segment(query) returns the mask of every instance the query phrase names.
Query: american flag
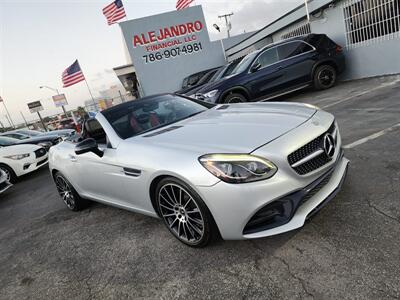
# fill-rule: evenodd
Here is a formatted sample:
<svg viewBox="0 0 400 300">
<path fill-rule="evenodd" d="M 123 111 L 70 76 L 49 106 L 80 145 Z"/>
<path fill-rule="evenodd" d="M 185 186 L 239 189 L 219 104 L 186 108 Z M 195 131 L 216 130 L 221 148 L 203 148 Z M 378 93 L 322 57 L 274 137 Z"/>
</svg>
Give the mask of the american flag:
<svg viewBox="0 0 400 300">
<path fill-rule="evenodd" d="M 106 18 L 108 22 L 108 25 L 111 25 L 117 23 L 117 21 L 125 17 L 126 17 L 126 15 L 123 4 L 121 0 L 115 0 L 115 1 L 108 5 L 103 9 L 103 13 Z"/>
<path fill-rule="evenodd" d="M 76 60 L 73 64 L 66 69 L 62 74 L 62 80 L 64 89 L 65 88 L 73 85 L 84 80 L 85 80 L 85 78 L 80 67 L 78 60 Z"/>
<path fill-rule="evenodd" d="M 176 5 L 176 9 L 179 10 L 185 9 L 185 8 L 189 7 L 192 2 L 194 2 L 194 0 L 178 0 Z"/>
</svg>

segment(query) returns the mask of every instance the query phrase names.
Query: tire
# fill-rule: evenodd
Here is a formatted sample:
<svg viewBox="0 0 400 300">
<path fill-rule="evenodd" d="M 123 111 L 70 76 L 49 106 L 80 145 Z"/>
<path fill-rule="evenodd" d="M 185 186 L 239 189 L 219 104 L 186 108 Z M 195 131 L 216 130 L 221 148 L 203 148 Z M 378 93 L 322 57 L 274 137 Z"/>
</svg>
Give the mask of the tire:
<svg viewBox="0 0 400 300">
<path fill-rule="evenodd" d="M 223 101 L 223 103 L 240 103 L 247 102 L 247 98 L 241 94 L 237 93 L 233 93 L 226 96 L 225 97 Z"/>
<path fill-rule="evenodd" d="M 332 87 L 336 84 L 337 78 L 337 72 L 335 68 L 329 65 L 321 65 L 323 66 L 318 66 L 314 74 L 314 79 L 313 77 L 314 85 L 315 89 L 320 90 L 324 90 L 328 89 Z"/>
<path fill-rule="evenodd" d="M 0 164 L 0 169 L 7 175 L 7 179 L 9 182 L 13 184 L 16 183 L 17 179 L 17 177 L 15 173 L 11 167 L 2 164 L 1 166 Z"/>
<path fill-rule="evenodd" d="M 170 232 L 181 242 L 191 247 L 200 248 L 207 246 L 212 241 L 219 237 L 219 232 L 214 220 L 208 208 L 201 198 L 190 186 L 175 178 L 168 177 L 161 180 L 156 187 L 155 197 L 156 209 L 158 210 L 159 216 L 163 219 L 164 223 Z"/>
<path fill-rule="evenodd" d="M 68 180 L 59 172 L 54 173 L 54 179 L 58 193 L 69 210 L 74 211 L 79 211 L 87 207 L 88 203 L 88 201 L 80 197 L 79 195 Z"/>
</svg>

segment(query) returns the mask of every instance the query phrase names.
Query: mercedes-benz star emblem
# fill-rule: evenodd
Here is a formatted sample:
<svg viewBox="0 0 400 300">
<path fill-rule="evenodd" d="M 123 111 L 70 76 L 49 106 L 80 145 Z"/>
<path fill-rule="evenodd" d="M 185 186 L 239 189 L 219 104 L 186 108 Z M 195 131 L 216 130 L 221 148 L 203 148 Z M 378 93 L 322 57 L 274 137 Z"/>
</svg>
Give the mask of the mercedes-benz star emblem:
<svg viewBox="0 0 400 300">
<path fill-rule="evenodd" d="M 335 142 L 334 137 L 330 134 L 329 133 L 324 136 L 324 150 L 326 154 L 329 158 L 332 158 L 334 156 L 335 152 Z"/>
</svg>

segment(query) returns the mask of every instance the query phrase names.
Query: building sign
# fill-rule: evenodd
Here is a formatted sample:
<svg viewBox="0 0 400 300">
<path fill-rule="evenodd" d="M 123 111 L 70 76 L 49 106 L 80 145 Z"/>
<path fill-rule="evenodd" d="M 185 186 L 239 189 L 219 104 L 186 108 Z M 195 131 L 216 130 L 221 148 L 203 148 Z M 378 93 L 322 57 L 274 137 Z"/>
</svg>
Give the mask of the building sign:
<svg viewBox="0 0 400 300">
<path fill-rule="evenodd" d="M 27 104 L 29 109 L 31 113 L 35 113 L 41 111 L 43 111 L 44 110 L 42 106 L 40 101 L 34 101 L 36 102 L 31 102 Z"/>
<path fill-rule="evenodd" d="M 60 107 L 68 105 L 68 103 L 64 94 L 59 94 L 61 95 L 56 95 L 52 97 L 55 105 L 56 107 Z"/>
<path fill-rule="evenodd" d="M 184 10 L 171 12 L 143 18 L 121 22 L 120 24 L 128 50 L 133 62 L 139 82 L 145 95 L 167 92 L 173 92 L 180 89 L 184 78 L 194 73 L 223 65 L 225 61 L 224 51 L 220 42 L 211 42 L 209 36 L 201 6 L 195 6 Z"/>
</svg>

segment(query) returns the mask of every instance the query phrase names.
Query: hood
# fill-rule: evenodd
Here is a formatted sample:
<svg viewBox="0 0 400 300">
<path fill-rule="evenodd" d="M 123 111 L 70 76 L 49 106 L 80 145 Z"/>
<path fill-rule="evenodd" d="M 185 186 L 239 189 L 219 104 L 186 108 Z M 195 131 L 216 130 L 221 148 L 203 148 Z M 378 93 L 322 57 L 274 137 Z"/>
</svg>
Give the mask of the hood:
<svg viewBox="0 0 400 300">
<path fill-rule="evenodd" d="M 281 103 L 252 103 L 246 104 L 220 105 L 186 120 L 176 123 L 168 127 L 136 137 L 126 140 L 139 141 L 154 144 L 158 147 L 167 147 L 193 151 L 199 151 L 203 153 L 249 153 L 261 146 L 268 143 L 292 130 L 307 121 L 315 114 L 316 110 L 303 104 Z"/>
<path fill-rule="evenodd" d="M 225 81 L 232 79 L 241 74 L 233 74 L 220 79 L 214 82 L 209 83 L 200 87 L 196 92 L 196 93 L 201 94 L 205 94 L 209 92 L 214 90 L 218 90 L 224 83 L 225 85 Z"/>
<path fill-rule="evenodd" d="M 46 136 L 37 136 L 26 139 L 21 140 L 17 143 L 20 144 L 36 144 L 42 142 L 52 142 L 60 138 L 54 135 L 48 135 L 50 136 L 44 135 Z"/>
<path fill-rule="evenodd" d="M 15 155 L 30 153 L 41 148 L 43 148 L 36 145 L 28 144 L 24 144 L 20 145 L 14 145 L 3 147 L 0 148 L 0 156 L 4 156 Z"/>
</svg>

